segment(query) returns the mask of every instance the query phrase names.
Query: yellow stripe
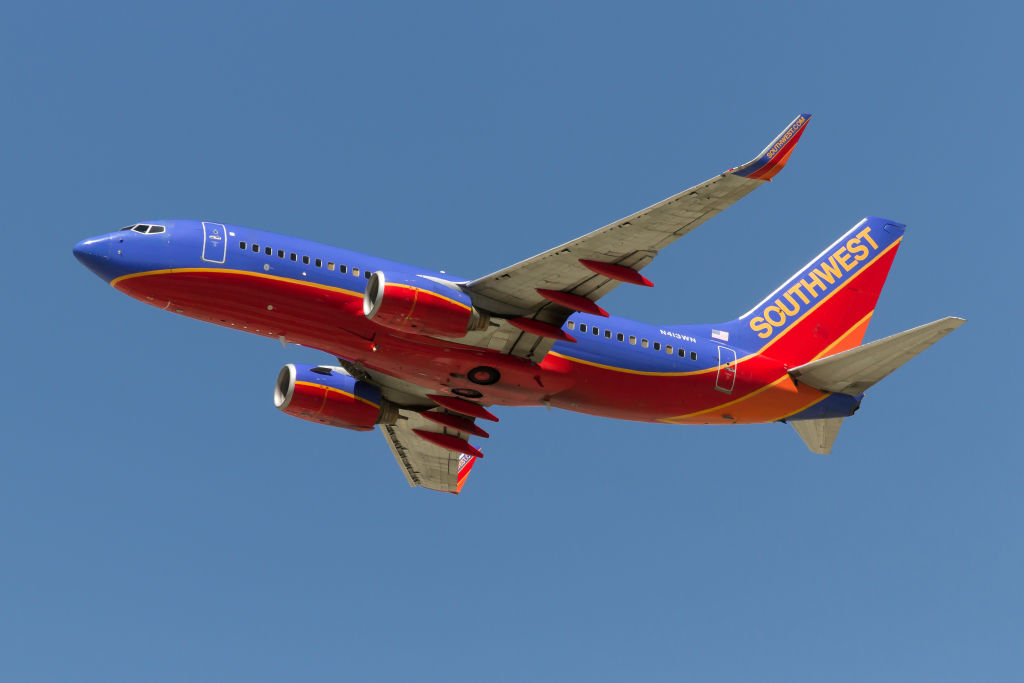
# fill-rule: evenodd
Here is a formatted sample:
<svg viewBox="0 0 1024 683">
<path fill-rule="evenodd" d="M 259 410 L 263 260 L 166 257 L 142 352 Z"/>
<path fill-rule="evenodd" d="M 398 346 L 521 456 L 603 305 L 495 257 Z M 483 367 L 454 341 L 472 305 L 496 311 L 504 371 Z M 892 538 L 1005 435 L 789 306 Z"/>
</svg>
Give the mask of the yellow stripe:
<svg viewBox="0 0 1024 683">
<path fill-rule="evenodd" d="M 771 387 L 775 386 L 786 380 L 790 379 L 787 372 L 778 379 L 744 396 L 729 402 L 698 411 L 660 420 L 662 422 L 670 422 L 725 408 L 751 398 Z M 835 341 L 818 354 L 815 359 L 823 357 L 865 321 L 873 315 L 873 310 L 854 324 Z M 801 412 L 830 394 L 830 392 L 823 392 L 823 397 L 817 397 L 802 407 L 789 413 L 781 415 L 778 419 L 782 419 Z"/>
<path fill-rule="evenodd" d="M 111 286 L 115 286 L 125 280 L 154 275 L 196 273 L 222 273 L 251 276 L 253 277 L 298 284 L 324 290 L 350 295 L 355 297 L 362 298 L 364 294 L 341 288 L 325 285 L 318 283 L 263 273 L 242 270 L 211 268 L 178 268 L 176 269 L 165 269 L 148 271 L 121 276 L 111 281 Z"/>
<path fill-rule="evenodd" d="M 177 268 L 173 269 L 162 269 L 129 274 L 116 278 L 109 283 L 113 287 L 123 281 L 135 278 L 154 275 L 192 273 L 223 273 L 249 276 L 277 281 L 299 284 L 315 288 L 349 295 L 360 298 L 364 297 L 362 293 L 309 281 L 295 279 L 287 277 L 236 269 L 216 268 Z M 468 310 L 472 310 L 470 306 L 431 291 L 407 285 L 395 283 L 388 283 L 387 286 L 403 287 L 432 295 Z"/>
<path fill-rule="evenodd" d="M 881 252 L 877 254 L 874 258 L 847 280 L 820 301 L 799 316 L 799 320 L 809 315 L 852 282 L 859 276 L 868 269 L 869 266 L 889 251 L 897 247 L 903 238 L 901 236 Z M 760 349 L 759 353 L 762 353 L 784 336 L 788 332 L 796 326 L 793 324 L 788 327 L 774 339 L 770 341 Z"/>
<path fill-rule="evenodd" d="M 652 376 L 674 376 L 695 375 L 709 372 L 718 368 L 705 369 L 692 371 L 676 372 L 643 371 L 602 364 L 573 357 L 558 353 L 559 352 L 549 351 L 549 355 L 565 359 L 573 362 L 592 366 L 613 371 L 626 373 L 630 374 Z"/>
<path fill-rule="evenodd" d="M 398 287 L 415 290 L 417 297 L 421 293 L 425 293 L 437 297 L 461 307 L 467 310 L 471 310 L 472 307 L 461 302 L 455 300 L 433 291 L 401 283 L 389 283 L 385 282 L 385 287 Z M 414 300 L 413 311 L 416 304 Z"/>
<path fill-rule="evenodd" d="M 650 376 L 667 376 L 665 377 L 692 375 L 716 371 L 724 365 L 718 365 L 704 370 L 680 372 L 641 371 L 617 366 L 606 365 L 581 359 L 551 351 L 548 354 L 571 361 L 623 373 Z M 903 237 L 900 237 L 875 257 L 846 281 L 809 309 L 800 315 L 800 320 L 811 313 L 852 282 L 876 260 L 899 244 Z M 776 337 L 758 350 L 745 356 L 739 358 L 734 362 L 737 364 L 762 354 L 772 345 L 781 339 L 795 327 L 795 322 L 785 329 Z M 833 348 L 838 342 L 838 340 L 827 348 Z M 849 334 L 849 329 L 843 336 Z M 873 309 L 869 316 L 873 314 Z"/>
<path fill-rule="evenodd" d="M 342 395 L 362 402 L 375 408 L 379 408 L 380 405 L 351 393 L 325 385 L 316 383 L 301 381 L 296 381 L 295 386 L 306 386 L 318 388 L 322 388 L 329 392 L 334 392 Z"/>
<path fill-rule="evenodd" d="M 662 418 L 659 422 L 670 422 L 723 409 L 749 399 L 788 379 L 788 375 L 784 375 L 778 379 L 757 389 L 746 395 L 736 399 L 704 409 L 692 413 L 688 413 L 670 418 Z"/>
<path fill-rule="evenodd" d="M 853 325 L 831 344 L 824 349 L 818 354 L 811 359 L 814 360 L 830 355 L 831 350 L 837 346 L 843 341 L 858 327 L 867 320 L 872 317 L 874 310 L 872 310 L 860 320 Z"/>
</svg>

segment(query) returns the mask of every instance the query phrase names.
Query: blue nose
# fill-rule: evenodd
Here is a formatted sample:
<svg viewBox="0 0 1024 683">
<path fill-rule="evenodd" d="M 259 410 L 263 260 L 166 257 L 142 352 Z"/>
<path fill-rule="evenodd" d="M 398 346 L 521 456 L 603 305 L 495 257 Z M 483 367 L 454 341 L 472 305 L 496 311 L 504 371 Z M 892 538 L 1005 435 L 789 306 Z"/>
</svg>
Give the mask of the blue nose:
<svg viewBox="0 0 1024 683">
<path fill-rule="evenodd" d="M 110 257 L 111 244 L 109 235 L 84 240 L 76 244 L 73 249 L 74 256 L 84 265 L 97 275 L 108 282 L 116 276 L 113 270 Z"/>
</svg>

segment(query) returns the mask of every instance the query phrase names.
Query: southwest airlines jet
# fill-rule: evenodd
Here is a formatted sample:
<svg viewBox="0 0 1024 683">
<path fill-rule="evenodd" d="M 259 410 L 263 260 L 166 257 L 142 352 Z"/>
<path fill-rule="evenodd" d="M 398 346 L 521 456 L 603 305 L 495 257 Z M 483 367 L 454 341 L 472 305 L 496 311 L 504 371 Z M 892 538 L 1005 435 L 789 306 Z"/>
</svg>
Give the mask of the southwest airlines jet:
<svg viewBox="0 0 1024 683">
<path fill-rule="evenodd" d="M 277 376 L 273 402 L 286 413 L 313 422 L 360 431 L 379 428 L 410 485 L 458 494 L 481 453 L 469 440 L 489 437 L 478 421 L 497 420 L 488 406 L 546 406 L 620 419 L 679 424 L 732 424 L 789 422 L 814 453 L 829 453 L 843 419 L 856 412 L 866 390 L 965 321 L 951 316 L 868 344 L 860 345 L 904 232 L 904 224 L 876 217 L 865 217 L 740 318 L 716 324 L 652 325 L 610 315 L 596 302 L 618 285 L 653 286 L 640 272 L 661 250 L 773 178 L 784 167 L 811 116 L 800 115 L 756 158 L 621 220 L 514 265 L 476 279 L 464 279 L 297 238 L 210 221 L 152 220 L 80 242 L 73 250 L 78 260 L 121 292 L 160 309 L 274 339 L 322 350 L 338 360 L 328 365 L 287 364 Z"/>
</svg>

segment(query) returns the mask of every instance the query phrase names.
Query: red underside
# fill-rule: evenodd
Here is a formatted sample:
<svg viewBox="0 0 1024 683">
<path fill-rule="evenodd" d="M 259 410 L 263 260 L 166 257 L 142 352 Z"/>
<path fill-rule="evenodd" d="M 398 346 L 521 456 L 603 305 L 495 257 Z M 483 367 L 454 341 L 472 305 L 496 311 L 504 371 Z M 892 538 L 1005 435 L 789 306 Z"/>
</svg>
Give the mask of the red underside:
<svg viewBox="0 0 1024 683">
<path fill-rule="evenodd" d="M 290 402 L 284 412 L 299 418 L 328 425 L 360 431 L 367 431 L 372 429 L 380 412 L 379 406 L 373 406 L 350 395 L 331 390 L 327 386 L 296 383 Z"/>
<path fill-rule="evenodd" d="M 801 410 L 824 395 L 806 387 L 795 388 L 785 375 L 784 365 L 791 367 L 811 360 L 823 351 L 822 339 L 835 339 L 860 323 L 873 308 L 894 255 L 894 249 L 871 264 L 827 302 L 797 322 L 762 354 L 740 360 L 731 394 L 715 390 L 718 368 L 687 375 L 646 375 L 599 367 L 550 354 L 539 364 L 500 353 L 387 330 L 363 317 L 361 295 L 328 290 L 301 283 L 228 271 L 160 272 L 117 281 L 116 288 L 146 303 L 204 321 L 302 345 L 366 364 L 368 368 L 413 382 L 433 392 L 447 394 L 458 387 L 482 392 L 481 403 L 501 405 L 538 405 L 546 403 L 571 410 L 622 419 L 690 423 L 724 423 L 772 421 Z M 483 364 L 499 369 L 502 381 L 488 386 L 477 385 L 465 378 L 469 370 Z M 865 323 L 828 352 L 833 353 L 860 343 Z"/>
</svg>

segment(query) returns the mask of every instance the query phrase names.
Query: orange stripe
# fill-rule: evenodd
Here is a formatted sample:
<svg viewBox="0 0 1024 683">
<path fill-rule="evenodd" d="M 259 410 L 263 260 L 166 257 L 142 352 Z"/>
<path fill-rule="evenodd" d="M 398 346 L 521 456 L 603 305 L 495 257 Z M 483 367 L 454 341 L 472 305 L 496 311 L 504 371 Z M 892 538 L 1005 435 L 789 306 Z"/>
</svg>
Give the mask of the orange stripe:
<svg viewBox="0 0 1024 683">
<path fill-rule="evenodd" d="M 728 402 L 690 413 L 659 420 L 661 422 L 671 422 L 688 419 L 703 414 L 740 404 L 783 382 L 792 381 L 787 373 L 776 380 L 757 389 L 746 395 Z M 861 338 L 872 315 L 873 311 L 852 326 L 835 341 L 819 353 L 815 358 L 819 358 L 839 352 L 836 348 L 845 340 L 856 335 L 857 330 L 861 331 Z M 815 394 L 808 403 L 797 409 L 774 416 L 766 416 L 772 421 L 793 415 L 803 410 L 826 397 L 829 393 L 806 387 Z M 802 388 L 807 385 L 797 385 L 797 393 L 800 393 Z M 859 343 L 859 338 L 855 343 L 842 349 L 851 348 Z M 743 420 L 751 417 L 750 413 L 744 413 Z"/>
</svg>

